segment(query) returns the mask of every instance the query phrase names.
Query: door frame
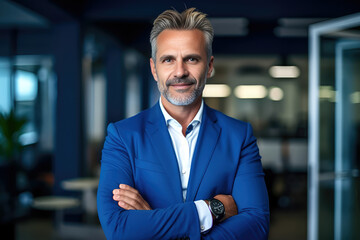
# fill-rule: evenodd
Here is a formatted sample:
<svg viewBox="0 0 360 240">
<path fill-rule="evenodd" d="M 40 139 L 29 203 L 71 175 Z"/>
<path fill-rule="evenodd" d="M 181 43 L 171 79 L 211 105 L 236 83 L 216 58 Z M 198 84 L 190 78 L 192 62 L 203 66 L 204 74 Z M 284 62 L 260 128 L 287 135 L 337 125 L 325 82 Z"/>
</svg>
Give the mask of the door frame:
<svg viewBox="0 0 360 240">
<path fill-rule="evenodd" d="M 335 117 L 335 172 L 334 176 L 335 176 L 334 222 L 334 240 L 341 240 L 344 225 L 342 207 L 344 198 L 342 194 L 344 189 L 343 186 L 343 180 L 348 178 L 357 177 L 358 172 L 354 169 L 349 169 L 349 166 L 344 166 L 344 159 L 348 159 L 351 157 L 346 154 L 344 147 L 350 145 L 349 139 L 350 137 L 350 129 L 343 129 L 348 127 L 350 123 L 349 120 L 351 113 L 350 109 L 346 104 L 346 99 L 347 95 L 343 95 L 345 90 L 349 89 L 349 82 L 344 80 L 344 74 L 343 70 L 344 64 L 343 53 L 345 50 L 360 49 L 360 37 L 358 41 L 350 40 L 341 41 L 335 45 L 335 72 L 336 74 L 335 79 L 337 94 L 336 94 Z"/>
<path fill-rule="evenodd" d="M 318 214 L 319 206 L 319 143 L 320 106 L 319 101 L 320 65 L 320 38 L 322 35 L 348 29 L 353 27 L 360 26 L 360 13 L 356 13 L 351 15 L 318 23 L 310 25 L 309 30 L 309 100 L 308 104 L 309 110 L 309 128 L 308 133 L 309 137 L 308 168 L 308 240 L 318 240 L 318 222 L 319 218 Z"/>
</svg>

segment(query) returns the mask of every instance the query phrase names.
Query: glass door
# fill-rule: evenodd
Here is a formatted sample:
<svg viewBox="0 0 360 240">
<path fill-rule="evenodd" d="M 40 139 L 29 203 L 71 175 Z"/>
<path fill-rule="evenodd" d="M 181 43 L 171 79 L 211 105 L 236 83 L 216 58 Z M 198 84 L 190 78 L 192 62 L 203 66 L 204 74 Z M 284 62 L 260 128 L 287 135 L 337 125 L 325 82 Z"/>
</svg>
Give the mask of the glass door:
<svg viewBox="0 0 360 240">
<path fill-rule="evenodd" d="M 359 168 L 360 164 L 360 13 L 349 16 L 316 24 L 310 26 L 310 60 L 309 65 L 310 69 L 309 82 L 309 124 L 310 128 L 309 137 L 309 183 L 308 240 L 323 239 L 360 239 L 360 196 Z"/>
</svg>

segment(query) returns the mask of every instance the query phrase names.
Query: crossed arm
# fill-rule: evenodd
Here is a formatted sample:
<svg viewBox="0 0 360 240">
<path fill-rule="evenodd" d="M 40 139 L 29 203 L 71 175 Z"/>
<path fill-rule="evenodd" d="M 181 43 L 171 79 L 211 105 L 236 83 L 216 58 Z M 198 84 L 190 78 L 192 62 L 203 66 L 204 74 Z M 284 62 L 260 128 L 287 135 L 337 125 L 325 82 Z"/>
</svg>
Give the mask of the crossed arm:
<svg viewBox="0 0 360 240">
<path fill-rule="evenodd" d="M 126 210 L 152 210 L 149 204 L 145 201 L 137 190 L 128 185 L 124 184 L 120 184 L 118 189 L 114 189 L 113 192 L 113 199 L 118 202 L 119 206 Z"/>
<path fill-rule="evenodd" d="M 226 211 L 230 213 L 226 220 L 215 226 L 206 234 L 200 234 L 197 210 L 193 202 L 177 203 L 164 208 L 158 208 L 150 210 L 151 206 L 144 200 L 134 187 L 135 186 L 128 151 L 114 127 L 110 125 L 107 139 L 104 145 L 100 180 L 98 192 L 98 210 L 101 223 L 107 239 L 170 239 L 188 236 L 192 239 L 263 239 L 267 239 L 269 218 L 267 194 L 258 153 L 254 150 L 256 143 L 250 137 L 243 147 L 243 153 L 241 157 L 243 163 L 239 166 L 231 194 L 237 208 L 236 215 L 232 215 L 229 210 L 230 203 L 226 203 L 226 195 L 215 196 L 225 199 L 218 199 L 224 203 Z M 137 209 L 143 209 L 148 211 L 141 211 Z M 124 184 L 119 187 L 118 183 Z"/>
<path fill-rule="evenodd" d="M 119 206 L 126 210 L 151 210 L 150 205 L 146 202 L 138 191 L 130 186 L 125 184 L 120 184 L 118 189 L 113 189 L 113 199 L 118 202 Z M 213 198 L 220 200 L 224 204 L 225 208 L 225 215 L 222 221 L 226 220 L 228 218 L 237 214 L 238 213 L 236 204 L 234 200 L 231 195 L 225 195 L 221 194 L 216 196 Z"/>
</svg>

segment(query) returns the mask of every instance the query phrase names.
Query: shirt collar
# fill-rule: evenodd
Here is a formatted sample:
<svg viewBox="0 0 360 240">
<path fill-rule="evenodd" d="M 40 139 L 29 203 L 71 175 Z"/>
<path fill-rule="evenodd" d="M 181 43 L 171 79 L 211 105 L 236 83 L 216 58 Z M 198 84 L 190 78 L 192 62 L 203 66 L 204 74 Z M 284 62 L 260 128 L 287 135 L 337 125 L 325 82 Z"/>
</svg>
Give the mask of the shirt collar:
<svg viewBox="0 0 360 240">
<path fill-rule="evenodd" d="M 161 101 L 161 99 L 160 97 L 159 104 L 160 104 L 160 108 L 162 112 L 166 122 L 167 127 L 168 126 L 170 121 L 174 120 L 175 121 L 178 123 L 176 119 L 175 119 L 171 116 L 170 115 L 165 109 Z M 201 123 L 201 121 L 203 113 L 203 106 L 204 104 L 203 99 L 202 99 L 200 108 L 194 118 L 189 125 L 196 123 L 196 126 L 199 123 Z"/>
</svg>

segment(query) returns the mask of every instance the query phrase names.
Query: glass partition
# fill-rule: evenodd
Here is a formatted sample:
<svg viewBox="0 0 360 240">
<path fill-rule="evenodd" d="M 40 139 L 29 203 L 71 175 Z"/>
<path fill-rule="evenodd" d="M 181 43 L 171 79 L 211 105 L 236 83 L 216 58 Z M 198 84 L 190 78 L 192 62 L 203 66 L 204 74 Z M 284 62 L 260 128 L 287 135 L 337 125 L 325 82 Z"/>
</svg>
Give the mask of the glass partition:
<svg viewBox="0 0 360 240">
<path fill-rule="evenodd" d="M 360 239 L 359 221 L 360 217 L 359 201 L 360 123 L 360 13 L 349 16 L 316 24 L 310 26 L 310 49 L 309 106 L 310 111 L 309 116 L 309 204 L 308 239 L 312 240 L 319 239 Z"/>
</svg>

